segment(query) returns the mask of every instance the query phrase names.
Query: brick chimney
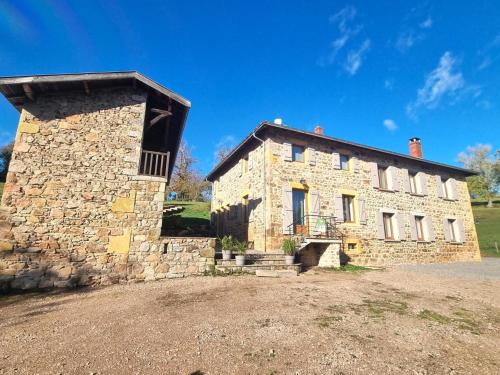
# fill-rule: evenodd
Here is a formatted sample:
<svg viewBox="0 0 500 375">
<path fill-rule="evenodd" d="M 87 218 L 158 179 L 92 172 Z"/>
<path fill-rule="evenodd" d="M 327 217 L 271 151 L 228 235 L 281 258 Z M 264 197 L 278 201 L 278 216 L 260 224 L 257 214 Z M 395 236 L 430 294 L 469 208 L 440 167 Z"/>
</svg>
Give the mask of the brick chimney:
<svg viewBox="0 0 500 375">
<path fill-rule="evenodd" d="M 422 159 L 423 155 L 422 154 L 422 149 L 421 142 L 420 138 L 414 137 L 409 139 L 409 152 L 410 156 Z"/>
<path fill-rule="evenodd" d="M 324 133 L 324 128 L 319 125 L 317 125 L 314 129 L 314 133 L 316 134 L 323 135 Z"/>
</svg>

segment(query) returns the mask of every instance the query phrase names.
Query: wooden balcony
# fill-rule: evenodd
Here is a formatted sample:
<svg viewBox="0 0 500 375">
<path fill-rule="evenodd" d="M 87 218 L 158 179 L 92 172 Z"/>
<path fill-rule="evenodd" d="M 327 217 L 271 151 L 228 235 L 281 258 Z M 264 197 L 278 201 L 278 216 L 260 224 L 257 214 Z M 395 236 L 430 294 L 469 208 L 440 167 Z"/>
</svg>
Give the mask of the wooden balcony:
<svg viewBox="0 0 500 375">
<path fill-rule="evenodd" d="M 141 175 L 158 177 L 167 178 L 169 166 L 170 158 L 170 152 L 165 153 L 161 152 L 142 150 L 139 168 L 139 174 Z"/>
</svg>

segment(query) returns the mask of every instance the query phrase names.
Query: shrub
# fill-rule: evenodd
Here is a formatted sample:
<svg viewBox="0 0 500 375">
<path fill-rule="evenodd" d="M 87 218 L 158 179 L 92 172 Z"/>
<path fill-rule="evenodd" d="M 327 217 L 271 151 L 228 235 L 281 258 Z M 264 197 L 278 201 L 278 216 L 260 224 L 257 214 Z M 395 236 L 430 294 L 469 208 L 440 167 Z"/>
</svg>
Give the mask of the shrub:
<svg viewBox="0 0 500 375">
<path fill-rule="evenodd" d="M 286 255 L 294 255 L 296 250 L 297 245 L 295 240 L 293 239 L 284 239 L 282 245 L 282 249 Z"/>
<path fill-rule="evenodd" d="M 243 241 L 234 240 L 233 243 L 233 249 L 236 253 L 240 255 L 244 255 L 246 253 L 247 249 L 247 244 Z"/>
<path fill-rule="evenodd" d="M 221 244 L 222 250 L 232 250 L 234 246 L 234 243 L 235 241 L 231 235 L 226 235 L 219 239 Z"/>
</svg>

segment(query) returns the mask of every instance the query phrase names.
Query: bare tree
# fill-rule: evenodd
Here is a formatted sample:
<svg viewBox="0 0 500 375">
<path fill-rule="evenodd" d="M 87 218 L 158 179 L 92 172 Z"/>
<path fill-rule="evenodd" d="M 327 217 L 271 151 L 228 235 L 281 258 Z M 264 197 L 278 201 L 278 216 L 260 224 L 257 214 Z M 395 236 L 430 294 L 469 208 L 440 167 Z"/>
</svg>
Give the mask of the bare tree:
<svg viewBox="0 0 500 375">
<path fill-rule="evenodd" d="M 225 159 L 229 154 L 231 152 L 232 148 L 230 145 L 226 144 L 219 144 L 216 149 L 215 152 L 215 157 L 216 163 L 218 163 Z"/>
<path fill-rule="evenodd" d="M 5 181 L 7 173 L 13 150 L 14 145 L 14 141 L 10 143 L 5 145 L 0 149 L 0 181 Z"/>
<path fill-rule="evenodd" d="M 203 194 L 209 185 L 208 181 L 205 181 L 200 172 L 195 168 L 196 160 L 192 154 L 192 150 L 184 140 L 180 146 L 178 151 L 176 163 L 174 169 L 171 185 L 171 190 L 177 192 L 179 199 L 196 200 L 203 199 Z"/>
<path fill-rule="evenodd" d="M 487 207 L 493 207 L 493 199 L 498 191 L 500 180 L 500 153 L 497 149 L 495 157 L 491 153 L 492 148 L 490 145 L 478 144 L 475 147 L 469 146 L 466 151 L 459 154 L 459 160 L 465 167 L 474 171 L 478 172 L 478 176 L 472 176 L 467 178 L 469 188 L 472 194 L 482 197 L 488 200 Z"/>
</svg>

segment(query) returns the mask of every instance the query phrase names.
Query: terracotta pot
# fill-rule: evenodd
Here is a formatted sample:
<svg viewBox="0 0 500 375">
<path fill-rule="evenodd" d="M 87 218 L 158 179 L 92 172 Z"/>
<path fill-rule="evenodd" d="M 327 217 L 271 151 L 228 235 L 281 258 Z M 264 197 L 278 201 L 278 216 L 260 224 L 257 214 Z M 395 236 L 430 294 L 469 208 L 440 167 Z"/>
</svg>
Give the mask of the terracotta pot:
<svg viewBox="0 0 500 375">
<path fill-rule="evenodd" d="M 231 260 L 232 256 L 232 251 L 230 250 L 222 250 L 223 261 L 224 260 Z"/>
<path fill-rule="evenodd" d="M 235 256 L 236 262 L 236 266 L 244 266 L 245 264 L 245 255 L 237 255 Z"/>
<path fill-rule="evenodd" d="M 285 261 L 286 265 L 293 265 L 295 261 L 295 255 L 285 255 Z"/>
</svg>

